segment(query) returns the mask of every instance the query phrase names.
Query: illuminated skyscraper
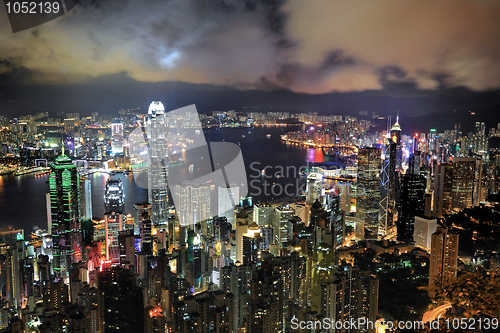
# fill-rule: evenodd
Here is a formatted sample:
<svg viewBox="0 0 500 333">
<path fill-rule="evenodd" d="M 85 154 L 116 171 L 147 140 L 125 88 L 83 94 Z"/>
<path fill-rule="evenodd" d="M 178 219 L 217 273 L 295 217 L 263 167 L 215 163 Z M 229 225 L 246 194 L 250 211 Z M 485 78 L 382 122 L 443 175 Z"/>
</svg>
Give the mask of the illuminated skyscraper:
<svg viewBox="0 0 500 333">
<path fill-rule="evenodd" d="M 273 218 L 274 212 L 274 207 L 273 207 L 267 203 L 258 203 L 254 205 L 253 216 L 253 220 L 261 227 L 268 225 L 272 225 Z"/>
<path fill-rule="evenodd" d="M 443 217 L 443 215 L 451 212 L 452 202 L 452 190 L 453 170 L 451 164 L 439 164 L 434 167 L 434 196 L 433 211 L 433 215 L 437 217 Z"/>
<path fill-rule="evenodd" d="M 397 219 L 397 208 L 396 208 L 399 198 L 399 176 L 402 163 L 401 136 L 401 130 L 398 120 L 392 127 L 390 133 L 390 137 L 388 137 L 384 152 L 384 157 L 383 166 L 381 174 L 381 187 L 380 208 L 378 232 L 379 236 L 383 237 L 391 233 Z"/>
<path fill-rule="evenodd" d="M 148 151 L 148 199 L 151 204 L 152 216 L 152 224 L 166 223 L 168 220 L 168 191 L 167 186 L 168 166 L 168 162 L 167 123 L 165 117 L 165 109 L 162 103 L 158 101 L 154 101 L 149 105 L 147 127 Z"/>
<path fill-rule="evenodd" d="M 218 186 L 218 216 L 222 217 L 222 216 L 226 217 L 228 222 L 234 226 L 234 207 L 239 204 L 240 193 L 238 184 L 230 183 L 228 187 L 224 186 Z"/>
<path fill-rule="evenodd" d="M 150 204 L 146 202 L 144 203 L 138 203 L 134 204 L 134 235 L 140 235 L 141 226 L 142 222 L 144 219 L 148 220 L 152 214 L 151 213 L 151 204 Z"/>
<path fill-rule="evenodd" d="M 180 224 L 183 226 L 190 226 L 192 229 L 195 224 L 210 218 L 210 187 L 207 185 L 190 185 L 182 184 L 175 186 L 175 190 L 179 199 L 179 203 L 176 207 L 176 209 Z"/>
<path fill-rule="evenodd" d="M 307 193 L 306 202 L 310 205 L 311 205 L 315 202 L 314 201 L 318 199 L 321 194 L 323 177 L 321 174 L 317 173 L 312 173 L 308 175 L 307 180 Z"/>
<path fill-rule="evenodd" d="M 76 226 L 79 222 L 79 190 L 80 186 L 77 168 L 71 161 L 69 157 L 62 155 L 57 158 L 51 166 L 51 172 L 49 178 L 49 185 L 50 193 L 52 222 L 53 254 L 52 266 L 56 274 L 59 272 L 65 273 L 69 270 L 74 250 L 74 230 L 78 228 Z"/>
<path fill-rule="evenodd" d="M 409 241 L 413 240 L 415 216 L 423 215 L 424 211 L 426 178 L 424 176 L 418 175 L 406 174 L 402 176 L 400 201 L 401 213 L 398 219 L 397 226 L 397 239 L 400 241 Z"/>
<path fill-rule="evenodd" d="M 478 203 L 475 196 L 477 187 L 482 174 L 480 173 L 481 167 L 480 161 L 478 161 L 474 158 L 462 158 L 454 157 L 453 160 L 452 201 L 452 209 L 459 210 L 473 206 Z M 478 172 L 475 165 L 479 163 L 479 174 L 475 174 Z"/>
<path fill-rule="evenodd" d="M 112 146 L 112 153 L 113 155 L 118 154 L 122 154 L 123 152 L 123 120 L 120 118 L 114 118 L 112 124 L 111 124 Z"/>
<path fill-rule="evenodd" d="M 104 199 L 105 201 L 105 222 L 106 260 L 110 261 L 114 264 L 118 264 L 120 261 L 119 236 L 119 232 L 124 229 L 123 220 L 123 209 L 125 196 L 121 179 L 108 179 L 106 186 Z"/>
<path fill-rule="evenodd" d="M 377 238 L 378 233 L 379 211 L 380 187 L 381 155 L 381 151 L 376 148 L 360 148 L 358 152 L 357 196 L 356 205 L 356 238 L 360 239 L 369 238 Z"/>
<path fill-rule="evenodd" d="M 275 244 L 279 244 L 280 247 L 285 246 L 285 248 L 288 241 L 289 233 L 289 221 L 293 218 L 295 214 L 293 209 L 288 206 L 275 207 L 273 227 L 274 231 L 273 233 L 275 238 L 274 241 Z"/>
<path fill-rule="evenodd" d="M 89 179 L 85 178 L 80 178 L 81 189 L 80 212 L 80 219 L 92 220 L 92 194 L 91 183 Z"/>
</svg>

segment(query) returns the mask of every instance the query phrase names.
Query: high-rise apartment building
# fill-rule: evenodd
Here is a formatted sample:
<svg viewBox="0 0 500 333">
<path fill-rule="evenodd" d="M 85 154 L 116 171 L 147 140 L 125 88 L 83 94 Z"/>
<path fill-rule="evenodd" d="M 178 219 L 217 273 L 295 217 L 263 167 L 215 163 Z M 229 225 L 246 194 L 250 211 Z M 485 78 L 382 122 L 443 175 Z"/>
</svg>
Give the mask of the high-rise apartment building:
<svg viewBox="0 0 500 333">
<path fill-rule="evenodd" d="M 431 243 L 431 250 L 429 270 L 429 296 L 434 297 L 438 288 L 441 283 L 445 283 L 451 281 L 456 278 L 459 240 L 459 235 L 452 233 L 447 229 L 443 227 L 437 227 L 436 232 L 432 234 Z"/>
<path fill-rule="evenodd" d="M 433 215 L 437 217 L 443 217 L 443 215 L 451 212 L 452 204 L 452 190 L 453 170 L 451 164 L 439 164 L 434 167 L 434 196 L 433 211 Z"/>
</svg>

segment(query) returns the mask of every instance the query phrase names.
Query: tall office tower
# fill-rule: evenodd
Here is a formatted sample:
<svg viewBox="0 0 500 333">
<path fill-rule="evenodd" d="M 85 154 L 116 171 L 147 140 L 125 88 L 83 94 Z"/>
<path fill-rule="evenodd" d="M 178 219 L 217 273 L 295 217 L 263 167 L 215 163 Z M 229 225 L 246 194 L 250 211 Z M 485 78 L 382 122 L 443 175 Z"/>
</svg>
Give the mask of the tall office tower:
<svg viewBox="0 0 500 333">
<path fill-rule="evenodd" d="M 431 241 L 432 235 L 437 229 L 437 219 L 432 219 L 427 217 L 423 217 L 415 216 L 414 233 L 414 237 L 415 245 L 424 249 L 429 252 L 431 248 Z"/>
<path fill-rule="evenodd" d="M 425 194 L 426 181 L 425 176 L 409 174 L 402 175 L 400 201 L 401 213 L 398 219 L 397 226 L 397 240 L 402 241 L 413 241 L 415 216 L 424 214 Z"/>
<path fill-rule="evenodd" d="M 396 121 L 396 123 L 392 126 L 391 131 L 391 138 L 392 142 L 396 144 L 396 156 L 395 158 L 396 162 L 395 167 L 395 171 L 401 172 L 402 168 L 402 159 L 401 138 L 401 129 L 400 125 L 398 121 Z"/>
<path fill-rule="evenodd" d="M 397 205 L 399 198 L 399 176 L 401 169 L 402 161 L 401 138 L 401 129 L 399 124 L 397 121 L 391 128 L 390 138 L 387 138 L 387 143 L 385 147 L 383 166 L 381 174 L 380 204 L 379 223 L 378 232 L 379 236 L 384 237 L 392 232 L 398 217 Z"/>
<path fill-rule="evenodd" d="M 285 242 L 285 248 L 288 241 L 288 231 L 289 221 L 293 218 L 295 214 L 293 209 L 288 206 L 280 206 L 275 208 L 273 226 L 274 230 L 273 235 L 274 233 L 274 243 L 279 245 L 280 249 L 283 245 Z"/>
<path fill-rule="evenodd" d="M 452 162 L 453 164 L 452 197 L 452 209 L 459 210 L 473 206 L 476 181 L 476 158 L 460 158 L 454 157 Z"/>
<path fill-rule="evenodd" d="M 146 219 L 150 219 L 151 214 L 152 216 L 151 209 L 151 204 L 150 204 L 146 202 L 144 203 L 138 203 L 134 204 L 134 235 L 140 235 L 140 226 L 144 216 L 146 216 Z"/>
<path fill-rule="evenodd" d="M 125 196 L 121 179 L 117 178 L 118 179 L 109 178 L 106 184 L 104 199 L 105 205 L 105 242 L 106 260 L 111 261 L 112 264 L 120 264 L 119 236 L 119 232 L 124 229 L 123 216 L 124 204 Z"/>
<path fill-rule="evenodd" d="M 322 185 L 323 177 L 321 174 L 317 173 L 310 173 L 307 178 L 307 194 L 306 201 L 309 205 L 313 205 L 314 201 L 318 199 L 321 194 L 322 190 Z"/>
<path fill-rule="evenodd" d="M 327 213 L 321 204 L 317 199 L 312 205 L 311 208 L 309 226 L 313 231 L 313 237 L 312 246 L 315 247 L 323 242 L 323 237 L 329 228 L 327 221 Z M 287 227 L 291 223 L 286 223 Z"/>
<path fill-rule="evenodd" d="M 80 186 L 77 168 L 71 161 L 69 157 L 63 155 L 56 158 L 55 162 L 51 166 L 51 172 L 49 178 L 49 184 L 51 203 L 52 225 L 53 254 L 52 267 L 55 273 L 59 273 L 66 274 L 69 270 L 74 250 L 73 245 L 73 230 L 76 230 L 79 222 L 79 216 Z"/>
<path fill-rule="evenodd" d="M 167 189 L 168 166 L 165 162 L 168 158 L 168 125 L 165 118 L 165 109 L 162 103 L 158 101 L 154 101 L 149 105 L 147 125 L 148 153 L 148 200 L 151 205 L 152 217 L 152 221 L 153 225 L 164 223 L 168 223 L 168 187 Z"/>
<path fill-rule="evenodd" d="M 84 248 L 92 245 L 94 233 L 94 229 L 93 220 L 89 219 L 91 220 L 82 220 L 81 223 L 81 227 L 80 227 L 82 234 L 82 247 Z"/>
<path fill-rule="evenodd" d="M 438 226 L 436 232 L 432 234 L 431 243 L 431 249 L 429 271 L 429 297 L 435 297 L 438 288 L 441 283 L 445 283 L 451 281 L 456 278 L 459 239 L 459 235 L 457 234 L 450 233 L 448 229 Z"/>
<path fill-rule="evenodd" d="M 234 226 L 234 212 L 235 206 L 239 204 L 240 193 L 238 185 L 230 182 L 228 187 L 224 186 L 218 186 L 218 217 L 226 217 L 228 222 Z"/>
<path fill-rule="evenodd" d="M 123 332 L 144 332 L 144 317 L 143 294 L 142 288 L 136 286 L 135 277 L 131 271 L 127 269 L 118 267 L 114 267 L 109 270 L 105 270 L 97 272 L 99 327 L 99 332 L 107 332 L 119 330 Z"/>
<path fill-rule="evenodd" d="M 52 230 L 52 219 L 51 208 L 51 204 L 50 193 L 46 193 L 46 204 L 47 222 L 47 230 L 48 234 L 51 234 Z"/>
<path fill-rule="evenodd" d="M 433 215 L 439 218 L 451 212 L 452 204 L 452 200 L 453 166 L 450 164 L 439 164 L 434 167 L 434 196 L 433 211 Z"/>
<path fill-rule="evenodd" d="M 3 285 L 5 295 L 10 307 L 16 308 L 20 308 L 22 304 L 21 296 L 22 292 L 20 268 L 20 262 L 25 259 L 24 229 L 14 229 L 9 231 L 0 232 L 0 285 Z"/>
<path fill-rule="evenodd" d="M 380 186 L 381 152 L 378 148 L 360 148 L 358 152 L 357 188 L 356 211 L 356 239 L 373 238 L 377 238 L 378 234 L 379 210 Z"/>
<path fill-rule="evenodd" d="M 332 235 L 332 244 L 328 244 L 335 248 L 342 247 L 344 241 L 345 235 L 345 211 L 341 210 L 341 200 L 340 195 L 336 189 L 332 189 L 325 192 L 326 204 L 327 209 L 326 209 L 328 225 Z"/>
<path fill-rule="evenodd" d="M 118 240 L 119 244 L 120 256 L 120 265 L 126 267 L 127 265 L 131 267 L 135 266 L 135 239 L 132 228 L 124 231 L 119 231 Z"/>
<path fill-rule="evenodd" d="M 92 194 L 91 183 L 89 179 L 82 177 L 80 181 L 81 188 L 80 189 L 81 196 L 80 201 L 80 219 L 92 220 Z"/>
<path fill-rule="evenodd" d="M 112 154 L 114 155 L 123 153 L 123 141 L 124 137 L 123 132 L 123 120 L 120 118 L 114 118 L 111 125 L 112 147 Z"/>
<path fill-rule="evenodd" d="M 421 151 L 415 150 L 411 155 L 409 159 L 407 174 L 411 174 L 416 175 L 420 174 L 421 155 Z"/>
<path fill-rule="evenodd" d="M 337 187 L 339 189 L 341 202 L 340 205 L 340 210 L 344 211 L 346 214 L 350 213 L 351 209 L 352 188 L 352 185 L 349 183 L 339 183 L 338 182 Z"/>
<path fill-rule="evenodd" d="M 274 213 L 274 207 L 273 207 L 267 203 L 258 203 L 254 205 L 253 216 L 253 221 L 254 221 L 261 227 L 268 226 L 272 225 Z"/>
<path fill-rule="evenodd" d="M 188 226 L 194 229 L 194 225 L 210 218 L 210 188 L 208 184 L 204 185 L 190 185 L 182 184 L 175 186 L 175 190 L 179 199 L 176 208 L 179 221 L 182 226 Z"/>
<path fill-rule="evenodd" d="M 243 263 L 243 237 L 248 231 L 249 223 L 248 219 L 248 215 L 244 209 L 240 209 L 239 214 L 238 212 L 235 225 L 236 235 L 236 255 L 234 259 L 237 262 Z"/>
<path fill-rule="evenodd" d="M 259 254 L 261 250 L 262 246 L 263 240 L 259 226 L 253 221 L 248 227 L 247 233 L 243 235 L 243 244 L 242 248 L 243 256 L 243 265 L 250 265 L 252 262 L 257 263 L 259 260 Z"/>
</svg>

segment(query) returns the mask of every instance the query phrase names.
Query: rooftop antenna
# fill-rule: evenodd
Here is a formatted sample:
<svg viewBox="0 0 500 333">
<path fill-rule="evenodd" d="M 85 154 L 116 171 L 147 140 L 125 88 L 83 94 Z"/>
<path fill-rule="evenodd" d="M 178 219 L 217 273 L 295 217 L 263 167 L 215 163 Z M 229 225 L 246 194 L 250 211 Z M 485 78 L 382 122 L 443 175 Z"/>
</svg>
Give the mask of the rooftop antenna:
<svg viewBox="0 0 500 333">
<path fill-rule="evenodd" d="M 395 122 L 399 123 L 399 110 L 397 110 L 397 121 Z"/>
</svg>

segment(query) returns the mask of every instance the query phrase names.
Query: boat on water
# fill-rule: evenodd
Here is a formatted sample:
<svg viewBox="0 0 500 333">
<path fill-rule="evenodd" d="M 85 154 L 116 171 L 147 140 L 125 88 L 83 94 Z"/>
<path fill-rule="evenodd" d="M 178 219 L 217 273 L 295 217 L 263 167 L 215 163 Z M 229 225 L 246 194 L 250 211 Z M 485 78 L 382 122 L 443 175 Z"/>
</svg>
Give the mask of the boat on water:
<svg viewBox="0 0 500 333">
<path fill-rule="evenodd" d="M 181 158 L 180 158 L 178 154 L 173 154 L 169 156 L 168 157 L 168 165 L 171 166 L 183 165 L 186 162 Z"/>
<path fill-rule="evenodd" d="M 271 136 L 271 134 L 267 134 L 266 137 L 266 138 L 270 138 Z"/>
</svg>

